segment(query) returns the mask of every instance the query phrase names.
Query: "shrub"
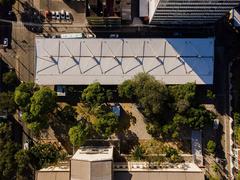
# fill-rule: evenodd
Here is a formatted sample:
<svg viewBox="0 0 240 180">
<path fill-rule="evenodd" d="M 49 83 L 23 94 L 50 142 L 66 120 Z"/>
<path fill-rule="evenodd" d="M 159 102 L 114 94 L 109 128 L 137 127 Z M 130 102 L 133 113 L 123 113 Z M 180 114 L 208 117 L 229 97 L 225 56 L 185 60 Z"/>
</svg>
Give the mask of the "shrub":
<svg viewBox="0 0 240 180">
<path fill-rule="evenodd" d="M 166 158 L 168 158 L 169 162 L 174 163 L 178 163 L 183 162 L 183 159 L 179 154 L 177 150 L 177 149 L 171 147 L 167 147 L 165 151 L 166 155 Z"/>
<path fill-rule="evenodd" d="M 207 144 L 207 148 L 208 152 L 213 154 L 214 153 L 216 148 L 216 144 L 213 140 L 209 140 Z"/>
<path fill-rule="evenodd" d="M 207 97 L 212 100 L 213 100 L 217 97 L 216 96 L 211 90 L 207 90 Z"/>
<path fill-rule="evenodd" d="M 153 135 L 151 136 L 156 138 L 160 136 L 160 129 L 158 124 L 156 123 L 148 123 L 146 127 L 147 132 L 151 135 Z"/>
<path fill-rule="evenodd" d="M 235 122 L 236 125 L 240 125 L 240 113 L 236 112 L 234 113 L 233 114 L 233 118 Z"/>
<path fill-rule="evenodd" d="M 145 153 L 143 149 L 140 145 L 137 145 L 137 147 L 136 145 L 132 151 L 131 155 L 133 159 L 133 160 L 138 161 L 145 159 L 144 158 Z"/>
</svg>

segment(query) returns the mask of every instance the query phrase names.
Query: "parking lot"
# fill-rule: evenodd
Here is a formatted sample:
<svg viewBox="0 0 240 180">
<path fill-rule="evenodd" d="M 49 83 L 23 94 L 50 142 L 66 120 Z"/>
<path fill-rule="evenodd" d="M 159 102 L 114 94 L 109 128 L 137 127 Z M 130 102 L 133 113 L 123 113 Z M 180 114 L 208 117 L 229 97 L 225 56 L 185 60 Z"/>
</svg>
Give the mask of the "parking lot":
<svg viewBox="0 0 240 180">
<path fill-rule="evenodd" d="M 71 17 L 71 24 L 74 25 L 84 25 L 86 24 L 85 11 L 85 2 L 79 1 L 65 0 L 67 1 L 59 0 L 40 0 L 35 2 L 35 6 L 37 7 L 38 5 L 39 10 L 45 14 L 46 11 L 58 11 L 61 15 L 61 11 L 64 10 L 65 12 L 69 12 L 69 13 Z M 60 20 L 61 18 L 56 20 L 52 20 L 44 23 L 55 24 L 60 24 L 64 26 L 64 24 L 69 25 L 69 21 L 65 19 Z"/>
</svg>

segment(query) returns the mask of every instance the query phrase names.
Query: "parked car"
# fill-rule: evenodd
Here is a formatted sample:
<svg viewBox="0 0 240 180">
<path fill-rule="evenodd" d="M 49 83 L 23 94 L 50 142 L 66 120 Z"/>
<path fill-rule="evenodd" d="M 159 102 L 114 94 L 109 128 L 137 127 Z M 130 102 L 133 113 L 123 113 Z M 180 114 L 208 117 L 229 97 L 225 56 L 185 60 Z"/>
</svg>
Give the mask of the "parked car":
<svg viewBox="0 0 240 180">
<path fill-rule="evenodd" d="M 52 19 L 56 19 L 56 12 L 55 11 L 51 11 L 51 17 Z"/>
<path fill-rule="evenodd" d="M 9 42 L 8 38 L 4 38 L 3 41 L 3 47 L 6 48 L 9 46 Z"/>
<path fill-rule="evenodd" d="M 65 14 L 66 16 L 66 20 L 69 21 L 71 20 L 70 14 L 67 10 Z"/>
<path fill-rule="evenodd" d="M 47 19 L 51 19 L 52 17 L 52 13 L 51 12 L 47 10 L 46 12 L 45 10 L 45 16 Z"/>
<path fill-rule="evenodd" d="M 58 20 L 62 19 L 61 18 L 59 11 L 56 11 L 56 19 Z"/>
<path fill-rule="evenodd" d="M 62 9 L 60 13 L 61 19 L 61 20 L 65 20 L 66 15 L 65 17 L 65 11 L 63 10 Z"/>
</svg>

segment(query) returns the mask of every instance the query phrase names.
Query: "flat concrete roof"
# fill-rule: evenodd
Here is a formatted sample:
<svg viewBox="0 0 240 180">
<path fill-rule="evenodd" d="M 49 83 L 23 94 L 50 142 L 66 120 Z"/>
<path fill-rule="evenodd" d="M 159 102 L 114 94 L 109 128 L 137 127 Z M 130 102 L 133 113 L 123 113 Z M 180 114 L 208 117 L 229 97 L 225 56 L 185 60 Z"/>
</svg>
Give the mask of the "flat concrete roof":
<svg viewBox="0 0 240 180">
<path fill-rule="evenodd" d="M 163 39 L 98 39 L 94 38 L 90 39 L 60 39 L 36 38 L 35 79 L 35 83 L 42 85 L 87 85 L 94 82 L 98 82 L 104 85 L 117 85 L 139 73 L 144 72 L 154 76 L 158 80 L 165 82 L 167 84 L 184 84 L 188 82 L 194 82 L 197 84 L 213 84 L 214 54 L 214 38 L 187 38 L 179 39 L 173 38 Z"/>
<path fill-rule="evenodd" d="M 187 163 L 171 164 L 175 167 L 152 168 L 146 168 L 146 163 L 144 162 L 129 162 L 124 164 L 128 165 L 127 166 L 126 165 L 124 169 L 124 165 L 120 163 L 114 163 L 114 171 L 153 171 L 170 172 L 202 172 L 202 171 L 196 164 L 192 163 Z"/>
<path fill-rule="evenodd" d="M 70 168 L 69 163 L 65 163 L 63 164 L 52 166 L 48 166 L 50 167 L 43 168 L 37 171 L 46 172 L 57 172 L 70 171 Z"/>
<path fill-rule="evenodd" d="M 71 159 L 71 160 L 75 160 L 92 161 L 100 161 L 113 160 L 113 147 L 80 147 L 77 151 L 73 156 Z"/>
</svg>

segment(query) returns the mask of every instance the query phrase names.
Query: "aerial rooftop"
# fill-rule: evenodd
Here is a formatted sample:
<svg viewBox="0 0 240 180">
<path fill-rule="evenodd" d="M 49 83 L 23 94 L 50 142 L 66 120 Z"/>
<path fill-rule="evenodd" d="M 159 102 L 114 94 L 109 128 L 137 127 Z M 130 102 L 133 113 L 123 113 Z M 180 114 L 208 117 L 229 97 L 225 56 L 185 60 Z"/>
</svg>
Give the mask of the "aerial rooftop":
<svg viewBox="0 0 240 180">
<path fill-rule="evenodd" d="M 144 72 L 151 74 L 158 80 L 165 82 L 167 84 L 184 84 L 188 82 L 196 82 L 196 84 L 213 84 L 214 44 L 214 38 L 193 38 L 189 39 L 185 38 L 153 39 L 98 39 L 94 38 L 90 39 L 56 39 L 36 38 L 36 44 L 35 83 L 43 85 L 87 85 L 97 81 L 104 85 L 117 85 L 139 73 Z"/>
<path fill-rule="evenodd" d="M 74 155 L 73 154 L 72 160 L 76 160 L 91 161 L 101 161 L 112 160 L 113 158 L 113 147 L 80 147 Z"/>
</svg>

